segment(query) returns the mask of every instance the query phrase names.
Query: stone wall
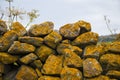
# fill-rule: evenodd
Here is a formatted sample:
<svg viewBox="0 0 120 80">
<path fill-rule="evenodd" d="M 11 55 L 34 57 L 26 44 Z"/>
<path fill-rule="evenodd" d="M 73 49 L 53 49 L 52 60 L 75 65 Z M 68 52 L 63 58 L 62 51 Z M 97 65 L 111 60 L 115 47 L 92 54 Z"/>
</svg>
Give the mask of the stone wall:
<svg viewBox="0 0 120 80">
<path fill-rule="evenodd" d="M 23 25 L 18 22 L 14 22 L 11 27 L 12 30 L 7 31 L 7 27 L 5 22 L 1 20 L 0 21 L 0 80 L 119 80 L 120 78 L 120 42 L 102 43 L 98 43 L 98 39 L 99 35 L 95 32 L 91 32 L 91 27 L 90 23 L 83 21 L 82 20 L 74 23 L 67 24 L 63 26 L 59 29 L 59 31 L 52 29 L 55 27 L 54 26 L 53 22 L 49 22 L 49 21 L 39 24 L 32 25 L 28 31 L 27 32 Z"/>
</svg>

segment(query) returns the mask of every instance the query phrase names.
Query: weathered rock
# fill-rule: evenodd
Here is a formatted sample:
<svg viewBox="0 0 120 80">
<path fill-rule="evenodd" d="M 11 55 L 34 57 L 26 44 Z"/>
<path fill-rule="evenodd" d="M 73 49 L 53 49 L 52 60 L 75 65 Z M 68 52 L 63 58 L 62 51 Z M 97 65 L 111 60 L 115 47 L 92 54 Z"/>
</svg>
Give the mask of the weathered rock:
<svg viewBox="0 0 120 80">
<path fill-rule="evenodd" d="M 18 41 L 14 41 L 14 42 L 11 46 L 8 51 L 10 54 L 27 54 L 35 51 L 35 47 L 29 44 L 25 43 L 21 43 Z"/>
<path fill-rule="evenodd" d="M 20 42 L 31 44 L 38 47 L 42 45 L 43 43 L 43 38 L 37 37 L 23 36 L 25 37 L 20 37 L 18 38 Z"/>
<path fill-rule="evenodd" d="M 40 76 L 41 78 L 42 74 L 41 71 L 37 68 L 35 70 L 39 78 Z"/>
<path fill-rule="evenodd" d="M 80 33 L 80 27 L 78 25 L 74 24 L 67 24 L 63 26 L 59 29 L 60 34 L 65 38 L 69 39 L 73 39 L 77 37 Z"/>
<path fill-rule="evenodd" d="M 98 34 L 93 32 L 86 32 L 86 33 L 79 35 L 72 43 L 72 45 L 81 46 L 79 47 L 84 47 L 91 44 L 96 44 L 98 40 Z"/>
<path fill-rule="evenodd" d="M 37 24 L 30 27 L 29 31 L 29 35 L 32 36 L 44 36 L 52 32 L 53 30 L 54 25 L 53 22 L 48 21 L 43 23 L 42 23 L 38 25 Z"/>
<path fill-rule="evenodd" d="M 87 46 L 84 50 L 84 54 L 83 57 L 88 58 L 88 57 L 91 58 L 89 57 L 99 59 L 99 57 L 105 53 L 103 49 L 104 49 L 104 47 L 100 45 L 89 45 L 91 46 Z"/>
<path fill-rule="evenodd" d="M 102 66 L 105 71 L 110 70 L 114 69 L 112 70 L 116 69 L 120 70 L 120 55 L 116 54 L 108 53 L 106 54 L 104 54 L 104 55 L 100 57 L 100 62 Z"/>
<path fill-rule="evenodd" d="M 83 80 L 111 80 L 108 76 L 100 75 L 100 76 L 92 78 L 86 78 Z"/>
<path fill-rule="evenodd" d="M 18 60 L 18 57 L 10 55 L 10 54 L 4 52 L 0 52 L 0 62 L 4 64 L 8 64 L 13 63 Z"/>
<path fill-rule="evenodd" d="M 67 66 L 77 68 L 81 68 L 83 64 L 82 63 L 82 59 L 76 54 L 70 50 L 68 49 L 66 49 L 63 51 L 64 55 L 64 66 Z"/>
<path fill-rule="evenodd" d="M 4 72 L 4 64 L 0 63 L 0 74 L 3 74 Z"/>
<path fill-rule="evenodd" d="M 81 33 L 83 33 L 91 31 L 91 24 L 88 22 L 81 20 L 75 23 L 75 24 L 79 25 L 80 29 L 81 29 L 80 32 Z"/>
<path fill-rule="evenodd" d="M 34 60 L 31 64 L 32 66 L 39 69 L 40 71 L 43 65 L 41 61 L 39 60 Z"/>
<path fill-rule="evenodd" d="M 7 32 L 7 26 L 5 22 L 6 21 L 0 20 L 0 35 L 5 34 L 3 33 Z"/>
<path fill-rule="evenodd" d="M 16 32 L 13 31 L 11 30 L 7 32 L 2 36 L 4 37 L 0 38 L 0 51 L 7 51 L 9 47 L 10 47 L 14 40 L 16 40 L 18 37 L 16 33 Z"/>
<path fill-rule="evenodd" d="M 43 66 L 42 71 L 43 74 L 52 75 L 60 75 L 61 70 L 62 72 L 62 67 L 63 61 L 62 63 L 63 59 L 63 56 L 56 56 L 52 54 L 53 55 L 50 55 Z"/>
<path fill-rule="evenodd" d="M 112 78 L 120 79 L 120 71 L 114 70 L 109 70 L 106 75 Z"/>
<path fill-rule="evenodd" d="M 23 65 L 22 65 L 16 75 L 15 80 L 38 80 L 38 77 L 34 69 L 30 67 Z"/>
<path fill-rule="evenodd" d="M 83 73 L 85 77 L 90 77 L 88 78 L 93 77 L 100 75 L 102 72 L 102 68 L 100 64 L 96 59 L 92 58 L 88 58 L 84 60 L 83 63 Z"/>
<path fill-rule="evenodd" d="M 65 67 L 64 69 L 63 67 L 60 77 L 61 75 L 61 80 L 84 80 L 82 79 L 82 75 L 81 71 L 80 71 L 77 69 L 73 68 L 69 68 Z"/>
<path fill-rule="evenodd" d="M 44 40 L 45 44 L 46 44 L 50 47 L 54 49 L 55 49 L 58 44 L 58 42 L 59 44 L 62 39 L 62 36 L 57 32 L 54 31 L 52 32 L 45 37 Z"/>
<path fill-rule="evenodd" d="M 31 54 L 28 54 L 24 56 L 21 58 L 20 59 L 21 62 L 25 64 L 28 64 L 32 62 L 38 58 L 34 53 L 29 53 Z"/>
<path fill-rule="evenodd" d="M 111 43 L 108 49 L 109 52 L 120 53 L 120 42 L 118 41 L 119 42 L 115 42 Z"/>
<path fill-rule="evenodd" d="M 66 39 L 61 42 L 64 44 L 70 44 L 72 42 L 68 39 Z"/>
<path fill-rule="evenodd" d="M 73 46 L 69 44 L 62 43 L 58 45 L 57 48 L 57 52 L 60 54 L 64 54 L 64 50 L 67 49 L 68 49 L 75 53 L 79 56 L 83 55 L 82 54 L 82 49 L 76 46 Z"/>
<path fill-rule="evenodd" d="M 62 80 L 58 77 L 54 77 L 48 76 L 42 76 L 37 80 Z"/>
<path fill-rule="evenodd" d="M 45 61 L 48 57 L 50 54 L 54 54 L 55 53 L 54 50 L 44 45 L 43 45 L 38 48 L 37 49 L 35 53 L 36 53 L 42 62 L 46 62 Z"/>
<path fill-rule="evenodd" d="M 22 36 L 26 34 L 27 32 L 25 28 L 21 23 L 17 22 L 13 22 L 11 28 L 11 30 L 15 31 L 18 35 L 18 36 Z"/>
</svg>

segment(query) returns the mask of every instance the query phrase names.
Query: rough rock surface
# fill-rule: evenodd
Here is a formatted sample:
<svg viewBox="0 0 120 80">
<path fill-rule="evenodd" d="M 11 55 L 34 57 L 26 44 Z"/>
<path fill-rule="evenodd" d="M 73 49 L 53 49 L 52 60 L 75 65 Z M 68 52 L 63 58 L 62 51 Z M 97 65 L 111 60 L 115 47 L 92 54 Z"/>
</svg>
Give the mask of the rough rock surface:
<svg viewBox="0 0 120 80">
<path fill-rule="evenodd" d="M 21 42 L 30 44 L 38 47 L 42 45 L 43 43 L 43 38 L 37 37 L 23 36 L 25 37 L 20 37 L 17 39 Z"/>
<path fill-rule="evenodd" d="M 62 80 L 58 77 L 54 77 L 48 76 L 42 76 L 37 80 Z"/>
<path fill-rule="evenodd" d="M 22 65 L 16 75 L 15 80 L 37 80 L 38 78 L 36 73 L 34 69 L 30 67 L 23 65 Z"/>
<path fill-rule="evenodd" d="M 14 41 L 14 42 L 11 46 L 8 51 L 10 54 L 27 54 L 35 51 L 35 47 L 32 45 L 25 43 L 21 43 L 18 41 Z"/>
<path fill-rule="evenodd" d="M 11 28 L 11 30 L 15 31 L 18 35 L 19 36 L 24 36 L 27 32 L 25 28 L 21 23 L 17 22 L 13 22 Z"/>
<path fill-rule="evenodd" d="M 84 80 L 82 79 L 82 75 L 81 71 L 80 71 L 77 69 L 73 68 L 69 68 L 65 67 L 66 68 L 63 68 L 60 76 L 61 78 L 61 80 Z"/>
<path fill-rule="evenodd" d="M 114 70 L 109 70 L 106 75 L 111 77 L 112 78 L 120 79 L 120 71 Z"/>
<path fill-rule="evenodd" d="M 83 80 L 113 80 L 108 77 L 109 76 L 100 75 L 100 76 L 92 78 L 86 78 Z"/>
<path fill-rule="evenodd" d="M 72 45 L 81 46 L 79 47 L 84 47 L 91 44 L 96 44 L 98 40 L 98 34 L 93 32 L 86 32 L 86 33 L 79 35 L 72 43 Z"/>
<path fill-rule="evenodd" d="M 6 21 L 0 20 L 0 35 L 3 35 L 6 31 L 7 33 L 7 26 L 5 22 Z"/>
<path fill-rule="evenodd" d="M 102 68 L 98 61 L 96 59 L 92 58 L 88 58 L 84 60 L 83 63 L 83 73 L 85 77 L 90 77 L 88 78 L 93 77 L 100 75 L 102 72 Z"/>
<path fill-rule="evenodd" d="M 30 31 L 28 31 L 30 36 L 44 36 L 52 32 L 53 30 L 54 25 L 53 22 L 47 21 L 48 22 L 44 22 L 38 25 L 39 24 L 31 26 L 29 30 Z"/>
</svg>

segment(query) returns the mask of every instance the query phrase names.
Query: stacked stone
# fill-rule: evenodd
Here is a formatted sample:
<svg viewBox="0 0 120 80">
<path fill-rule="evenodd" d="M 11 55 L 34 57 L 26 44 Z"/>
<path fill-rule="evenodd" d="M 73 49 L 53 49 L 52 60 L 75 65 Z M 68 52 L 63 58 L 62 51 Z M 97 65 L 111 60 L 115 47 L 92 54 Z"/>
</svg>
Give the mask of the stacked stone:
<svg viewBox="0 0 120 80">
<path fill-rule="evenodd" d="M 82 20 L 74 23 L 68 24 L 65 25 L 60 28 L 59 31 L 53 30 L 54 26 L 53 22 L 48 21 L 40 24 L 36 24 L 30 27 L 30 28 L 27 32 L 23 25 L 18 22 L 14 22 L 11 27 L 11 30 L 8 31 L 6 25 L 4 21 L 0 20 L 0 80 L 116 80 L 120 79 L 120 54 L 119 56 L 120 50 L 120 42 L 107 43 L 97 44 L 98 40 L 98 34 L 94 32 L 91 32 L 91 27 L 90 23 L 83 21 Z"/>
</svg>

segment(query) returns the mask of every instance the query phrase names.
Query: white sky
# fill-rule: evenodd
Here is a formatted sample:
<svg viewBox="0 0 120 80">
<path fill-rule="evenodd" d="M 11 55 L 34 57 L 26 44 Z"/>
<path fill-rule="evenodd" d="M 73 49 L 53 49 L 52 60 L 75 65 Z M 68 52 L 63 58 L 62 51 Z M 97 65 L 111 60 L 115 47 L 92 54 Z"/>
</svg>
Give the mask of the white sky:
<svg viewBox="0 0 120 80">
<path fill-rule="evenodd" d="M 60 27 L 68 23 L 73 23 L 79 20 L 84 20 L 91 23 L 92 27 L 92 31 L 95 32 L 96 32 L 100 35 L 106 35 L 111 34 L 109 30 L 107 28 L 106 23 L 105 25 L 104 15 L 107 15 L 110 20 L 110 27 L 112 30 L 116 29 L 116 32 L 119 33 L 120 31 L 120 0 L 13 0 L 15 1 L 11 4 L 14 6 L 23 10 L 29 11 L 33 9 L 39 10 L 40 16 L 39 18 L 35 20 L 32 24 L 38 24 L 46 21 L 50 21 L 54 22 L 55 26 L 53 27 L 58 30 Z M 0 5 L 1 9 L 5 9 L 8 5 L 8 3 L 4 0 L 0 0 Z M 26 18 L 21 22 L 24 26 L 27 22 L 27 19 Z"/>
</svg>

